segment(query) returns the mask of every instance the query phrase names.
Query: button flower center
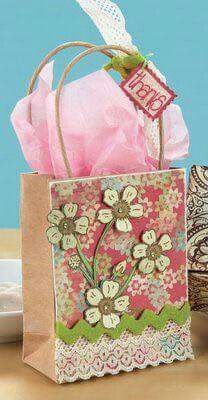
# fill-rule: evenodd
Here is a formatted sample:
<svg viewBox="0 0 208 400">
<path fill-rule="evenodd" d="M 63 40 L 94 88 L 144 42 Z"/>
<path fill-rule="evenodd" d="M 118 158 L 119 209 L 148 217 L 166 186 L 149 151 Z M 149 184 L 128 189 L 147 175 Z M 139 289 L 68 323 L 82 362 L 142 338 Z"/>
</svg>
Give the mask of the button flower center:
<svg viewBox="0 0 208 400">
<path fill-rule="evenodd" d="M 98 306 L 99 310 L 102 313 L 100 314 L 106 315 L 110 314 L 115 311 L 114 303 L 115 302 L 110 299 L 107 299 L 105 298 L 101 300 Z"/>
<path fill-rule="evenodd" d="M 152 244 L 152 245 L 148 247 L 147 252 L 147 257 L 151 260 L 155 260 L 159 258 L 161 256 L 162 252 L 162 247 L 158 244 Z"/>
<path fill-rule="evenodd" d="M 70 218 L 65 218 L 61 220 L 58 227 L 59 231 L 64 235 L 69 235 L 75 231 L 75 225 L 74 221 Z"/>
<path fill-rule="evenodd" d="M 116 219 L 120 219 L 125 218 L 129 216 L 130 209 L 130 205 L 124 200 L 123 200 L 116 202 L 113 206 L 113 214 Z"/>
</svg>

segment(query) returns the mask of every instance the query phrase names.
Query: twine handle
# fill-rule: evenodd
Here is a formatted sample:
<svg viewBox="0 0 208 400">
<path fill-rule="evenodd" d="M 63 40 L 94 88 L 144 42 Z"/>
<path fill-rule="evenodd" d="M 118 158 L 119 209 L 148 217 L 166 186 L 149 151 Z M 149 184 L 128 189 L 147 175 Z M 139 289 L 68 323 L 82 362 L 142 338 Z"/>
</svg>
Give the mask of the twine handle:
<svg viewBox="0 0 208 400">
<path fill-rule="evenodd" d="M 72 171 L 68 160 L 67 153 L 63 137 L 60 118 L 60 99 L 61 91 L 63 87 L 65 79 L 75 65 L 82 59 L 91 54 L 108 50 L 118 50 L 126 54 L 132 54 L 130 51 L 121 46 L 113 45 L 103 45 L 101 46 L 95 46 L 81 53 L 74 58 L 67 66 L 63 72 L 57 87 L 55 98 L 55 114 L 56 124 L 59 141 L 66 170 L 69 177 L 72 177 Z M 163 138 L 163 125 L 161 117 L 159 123 L 159 132 L 160 130 L 159 139 L 160 143 L 159 162 L 159 166 L 158 164 L 159 170 L 163 168 L 164 143 Z"/>
<path fill-rule="evenodd" d="M 97 46 L 96 45 L 86 42 L 78 41 L 75 41 L 71 42 L 67 42 L 60 45 L 55 48 L 48 53 L 43 59 L 34 72 L 28 86 L 27 95 L 31 94 L 34 88 L 35 83 L 40 73 L 44 67 L 50 60 L 53 57 L 58 53 L 66 49 L 74 47 L 82 47 L 91 48 L 95 46 Z M 114 57 L 112 53 L 106 50 L 104 50 L 101 52 L 110 58 Z"/>
<path fill-rule="evenodd" d="M 159 157 L 158 168 L 159 170 L 163 170 L 164 166 L 164 133 L 163 120 L 163 116 L 162 114 L 159 118 Z"/>
<path fill-rule="evenodd" d="M 60 118 L 60 98 L 62 87 L 63 89 L 64 82 L 67 76 L 74 66 L 82 59 L 91 54 L 108 50 L 118 50 L 126 54 L 132 54 L 130 51 L 121 46 L 115 45 L 102 45 L 100 46 L 95 46 L 81 53 L 74 58 L 67 66 L 64 70 L 57 87 L 55 98 L 55 115 L 57 131 L 58 136 L 62 154 L 64 163 L 68 176 L 68 177 L 72 177 L 72 172 L 69 161 L 68 160 L 67 153 L 63 137 Z"/>
<path fill-rule="evenodd" d="M 83 58 L 88 55 L 96 52 L 100 52 L 104 54 L 109 58 L 113 58 L 114 56 L 109 50 L 117 50 L 129 55 L 135 54 L 125 48 L 121 46 L 117 45 L 107 45 L 97 46 L 93 44 L 87 42 L 77 41 L 72 42 L 67 42 L 60 45 L 55 48 L 47 54 L 38 66 L 34 72 L 30 81 L 27 92 L 27 96 L 31 94 L 34 88 L 35 83 L 40 73 L 44 67 L 49 61 L 53 57 L 58 53 L 68 48 L 75 47 L 85 47 L 88 49 L 77 56 L 68 64 L 63 73 L 59 82 L 56 93 L 55 102 L 55 114 L 57 129 L 58 136 L 64 162 L 65 166 L 67 172 L 69 177 L 72 177 L 72 173 L 70 165 L 68 159 L 65 145 L 63 137 L 60 119 L 60 111 L 59 107 L 61 91 L 63 87 L 64 82 L 68 74 L 71 70 L 75 64 L 76 64 Z M 159 119 L 159 141 L 160 145 L 159 152 L 159 158 L 158 169 L 161 170 L 163 169 L 164 155 L 164 142 L 163 121 L 161 116 Z"/>
</svg>

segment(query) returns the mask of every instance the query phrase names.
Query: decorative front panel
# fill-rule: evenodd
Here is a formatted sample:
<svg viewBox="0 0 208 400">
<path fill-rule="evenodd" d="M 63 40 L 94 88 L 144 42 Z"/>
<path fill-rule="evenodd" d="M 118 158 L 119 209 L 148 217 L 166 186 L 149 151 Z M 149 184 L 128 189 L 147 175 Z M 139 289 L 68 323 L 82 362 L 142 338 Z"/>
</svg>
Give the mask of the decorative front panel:
<svg viewBox="0 0 208 400">
<path fill-rule="evenodd" d="M 161 172 L 56 181 L 51 182 L 51 211 L 48 218 L 50 225 L 46 233 L 49 241 L 53 244 L 53 254 L 56 309 L 56 365 L 57 377 L 60 382 L 86 379 L 92 376 L 101 376 L 107 373 L 117 373 L 122 370 L 129 371 L 135 368 L 143 368 L 147 365 L 157 365 L 161 362 L 169 363 L 175 359 L 181 360 L 192 357 L 189 329 L 190 313 L 187 301 L 186 251 L 184 186 L 184 170 L 170 170 Z"/>
</svg>

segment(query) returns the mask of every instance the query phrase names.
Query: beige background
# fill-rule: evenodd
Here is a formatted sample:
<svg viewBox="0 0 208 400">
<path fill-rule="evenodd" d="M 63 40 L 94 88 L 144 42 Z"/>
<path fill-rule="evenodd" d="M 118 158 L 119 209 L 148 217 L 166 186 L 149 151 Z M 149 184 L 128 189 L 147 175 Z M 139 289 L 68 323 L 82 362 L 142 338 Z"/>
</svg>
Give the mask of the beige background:
<svg viewBox="0 0 208 400">
<path fill-rule="evenodd" d="M 112 376 L 81 382 L 59 386 L 49 380 L 28 366 L 22 363 L 21 358 L 21 343 L 5 344 L 0 344 L 0 400 L 41 400 L 45 398 L 47 400 L 115 400 L 183 400 L 208 400 L 208 318 L 195 314 L 193 317 L 193 340 L 196 358 L 195 361 L 176 362 L 170 365 L 159 366 L 155 368 L 151 367 L 144 370 L 127 373 L 122 373 L 114 377 Z M 16 258 L 20 257 L 20 240 L 18 231 L 11 230 L 9 231 L 4 230 L 0 232 L 0 258 Z"/>
</svg>

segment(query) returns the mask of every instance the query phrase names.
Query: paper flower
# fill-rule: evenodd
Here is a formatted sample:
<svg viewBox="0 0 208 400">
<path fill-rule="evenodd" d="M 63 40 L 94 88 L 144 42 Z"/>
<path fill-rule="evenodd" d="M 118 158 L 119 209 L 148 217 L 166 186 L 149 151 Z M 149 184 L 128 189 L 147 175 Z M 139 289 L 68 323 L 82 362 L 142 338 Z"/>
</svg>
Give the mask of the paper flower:
<svg viewBox="0 0 208 400">
<path fill-rule="evenodd" d="M 73 270 L 75 271 L 79 270 L 80 266 L 82 266 L 82 263 L 79 256 L 76 254 L 72 254 L 68 262 L 69 267 Z"/>
<path fill-rule="evenodd" d="M 120 287 L 118 282 L 112 281 L 104 281 L 101 289 L 95 288 L 89 289 L 86 293 L 86 299 L 88 303 L 91 307 L 85 311 L 85 318 L 90 324 L 94 324 L 98 322 L 98 321 L 102 321 L 103 326 L 108 329 L 114 328 L 118 325 L 120 321 L 120 317 L 119 315 L 125 311 L 129 304 L 129 296 L 123 296 L 116 298 Z"/>
<path fill-rule="evenodd" d="M 172 246 L 171 237 L 167 234 L 163 234 L 158 241 L 156 234 L 154 230 L 150 230 L 145 232 L 142 236 L 142 242 L 134 246 L 133 251 L 133 255 L 135 259 L 140 259 L 138 266 L 139 269 L 142 273 L 147 274 L 152 273 L 155 268 L 162 272 L 170 265 L 170 260 L 167 256 L 162 253 L 166 251 L 171 250 Z"/>
<path fill-rule="evenodd" d="M 62 207 L 62 211 L 55 209 L 50 212 L 48 216 L 48 220 L 53 226 L 47 229 L 46 234 L 48 239 L 51 244 L 56 244 L 60 242 L 62 249 L 67 250 L 70 248 L 75 248 L 77 243 L 75 236 L 76 233 L 82 234 L 86 234 L 89 226 L 89 221 L 87 217 L 83 216 L 77 219 L 75 219 L 76 214 L 79 206 L 75 203 L 66 204 Z"/>
<path fill-rule="evenodd" d="M 112 209 L 103 209 L 99 210 L 98 215 L 98 220 L 103 223 L 106 224 L 112 221 L 115 221 L 115 225 L 118 230 L 124 232 L 128 232 L 132 230 L 132 226 L 129 220 L 131 218 L 140 218 L 143 214 L 143 206 L 140 204 L 131 204 L 137 195 L 137 190 L 132 186 L 127 186 L 124 190 L 122 196 L 117 191 L 113 189 L 109 189 L 105 190 L 104 195 L 103 202 Z"/>
<path fill-rule="evenodd" d="M 120 277 L 124 275 L 126 268 L 126 260 L 123 261 L 117 264 L 113 267 L 113 273 L 114 277 Z"/>
</svg>

